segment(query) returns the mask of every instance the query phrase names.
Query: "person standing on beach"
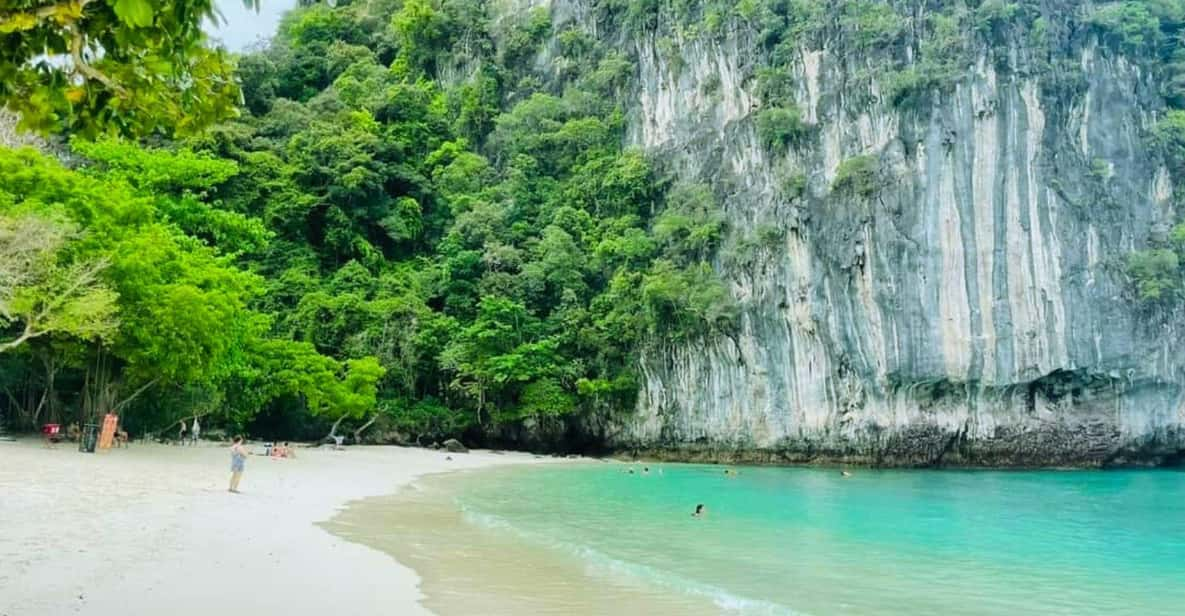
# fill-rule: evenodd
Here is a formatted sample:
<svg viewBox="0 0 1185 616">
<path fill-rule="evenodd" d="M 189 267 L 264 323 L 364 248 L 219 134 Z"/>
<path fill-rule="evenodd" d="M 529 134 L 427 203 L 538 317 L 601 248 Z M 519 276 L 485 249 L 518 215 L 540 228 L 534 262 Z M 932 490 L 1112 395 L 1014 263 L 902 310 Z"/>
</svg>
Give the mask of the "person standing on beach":
<svg viewBox="0 0 1185 616">
<path fill-rule="evenodd" d="M 233 493 L 239 493 L 238 487 L 245 467 L 245 461 L 249 453 L 243 445 L 243 436 L 237 436 L 234 440 L 233 444 L 230 450 L 231 456 L 231 476 L 230 480 L 229 491 Z"/>
<path fill-rule="evenodd" d="M 185 445 L 185 439 L 187 428 L 186 423 L 183 418 L 179 423 L 179 428 L 178 445 Z"/>
<path fill-rule="evenodd" d="M 193 420 L 192 426 L 190 432 L 191 445 L 197 446 L 201 430 L 200 426 L 199 421 L 196 415 Z"/>
</svg>

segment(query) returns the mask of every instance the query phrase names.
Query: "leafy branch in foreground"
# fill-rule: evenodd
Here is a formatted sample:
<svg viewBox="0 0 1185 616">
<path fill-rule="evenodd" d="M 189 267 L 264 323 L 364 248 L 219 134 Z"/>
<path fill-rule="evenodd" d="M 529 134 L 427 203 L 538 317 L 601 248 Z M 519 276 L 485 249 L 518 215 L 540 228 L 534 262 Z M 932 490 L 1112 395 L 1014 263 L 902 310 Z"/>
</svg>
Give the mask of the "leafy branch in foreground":
<svg viewBox="0 0 1185 616">
<path fill-rule="evenodd" d="M 213 0 L 71 0 L 49 3 L 39 0 L 12 0 L 0 10 L 0 104 L 20 114 L 24 127 L 44 133 L 60 133 L 144 135 L 158 133 L 186 135 L 234 115 L 241 94 L 233 76 L 234 65 L 225 52 L 207 47 L 202 22 L 220 18 Z M 258 0 L 244 0 L 248 7 L 258 8 Z"/>
</svg>

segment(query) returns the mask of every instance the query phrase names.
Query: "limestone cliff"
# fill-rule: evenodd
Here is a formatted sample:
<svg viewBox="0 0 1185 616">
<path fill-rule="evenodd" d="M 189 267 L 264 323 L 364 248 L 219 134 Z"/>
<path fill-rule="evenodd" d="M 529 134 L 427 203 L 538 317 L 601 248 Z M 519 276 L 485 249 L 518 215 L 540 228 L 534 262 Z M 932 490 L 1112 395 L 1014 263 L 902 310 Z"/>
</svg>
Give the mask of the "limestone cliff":
<svg viewBox="0 0 1185 616">
<path fill-rule="evenodd" d="M 855 48 L 835 30 L 822 29 L 777 49 L 790 90 L 772 103 L 793 105 L 801 116 L 803 136 L 784 150 L 763 141 L 754 118 L 772 102 L 755 92 L 771 52 L 753 23 L 733 16 L 711 36 L 684 25 L 705 17 L 702 11 L 682 20 L 663 2 L 647 25 L 608 32 L 589 3 L 557 0 L 550 6 L 556 29 L 579 27 L 627 51 L 637 67 L 629 105 L 629 141 L 662 159 L 680 176 L 709 182 L 719 193 L 731 235 L 715 264 L 741 309 L 736 329 L 687 343 L 653 346 L 645 354 L 637 409 L 587 420 L 581 430 L 615 449 L 684 458 L 774 461 L 853 461 L 887 464 L 1087 465 L 1171 461 L 1185 447 L 1185 323 L 1178 307 L 1141 305 L 1132 294 L 1123 266 L 1125 257 L 1165 230 L 1177 215 L 1170 173 L 1146 145 L 1149 130 L 1165 107 L 1153 72 L 1110 45 L 1074 17 L 1090 5 L 1049 1 L 1033 9 L 1058 36 L 1039 56 L 1028 29 L 1004 27 L 962 42 L 967 54 L 950 82 L 929 87 L 912 106 L 892 100 L 889 71 L 909 71 L 924 40 L 898 44 L 906 57 L 887 65 L 880 50 Z M 874 186 L 853 190 L 835 178 L 856 157 Z M 926 23 L 927 2 L 897 2 L 894 7 L 906 25 Z"/>
</svg>

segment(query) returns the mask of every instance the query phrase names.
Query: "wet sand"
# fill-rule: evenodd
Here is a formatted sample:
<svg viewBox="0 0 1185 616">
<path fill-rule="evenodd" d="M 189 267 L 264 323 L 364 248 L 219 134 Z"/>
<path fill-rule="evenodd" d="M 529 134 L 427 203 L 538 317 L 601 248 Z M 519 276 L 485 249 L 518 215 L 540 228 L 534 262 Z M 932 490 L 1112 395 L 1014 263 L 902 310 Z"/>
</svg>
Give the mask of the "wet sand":
<svg viewBox="0 0 1185 616">
<path fill-rule="evenodd" d="M 322 527 L 338 535 L 396 556 L 400 561 L 415 569 L 422 579 L 423 605 L 440 616 L 482 616 L 644 614 L 652 616 L 692 616 L 722 613 L 720 607 L 706 598 L 673 592 L 626 573 L 588 554 L 570 554 L 537 544 L 513 531 L 463 512 L 454 497 L 470 481 L 505 481 L 509 473 L 519 474 L 520 469 L 504 469 L 494 474 L 485 470 L 424 478 L 402 489 L 398 494 L 364 499 L 353 503 Z"/>
<path fill-rule="evenodd" d="M 223 612 L 264 611 L 289 614 L 424 614 L 417 575 L 390 555 L 338 538 L 316 525 L 334 515 L 348 501 L 395 492 L 425 474 L 508 464 L 550 462 L 521 454 L 452 454 L 420 449 L 389 447 L 349 448 L 343 452 L 302 448 L 294 461 L 249 457 L 240 495 L 227 492 L 229 454 L 225 448 L 211 444 L 193 448 L 133 444 L 132 448 L 85 455 L 68 443 L 48 450 L 35 440 L 0 442 L 0 616 L 87 614 L 142 614 L 205 615 Z"/>
</svg>

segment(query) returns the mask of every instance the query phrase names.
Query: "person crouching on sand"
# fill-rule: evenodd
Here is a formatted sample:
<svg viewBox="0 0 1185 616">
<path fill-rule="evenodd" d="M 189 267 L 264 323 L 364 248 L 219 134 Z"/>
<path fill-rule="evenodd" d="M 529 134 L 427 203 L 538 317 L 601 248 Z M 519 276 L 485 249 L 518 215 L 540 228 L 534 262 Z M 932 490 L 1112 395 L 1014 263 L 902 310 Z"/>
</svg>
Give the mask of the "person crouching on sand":
<svg viewBox="0 0 1185 616">
<path fill-rule="evenodd" d="M 246 457 L 250 454 L 243 445 L 243 437 L 237 436 L 234 440 L 232 447 L 230 448 L 231 458 L 231 475 L 229 487 L 229 491 L 233 493 L 239 493 L 238 487 L 244 471 Z"/>
</svg>

